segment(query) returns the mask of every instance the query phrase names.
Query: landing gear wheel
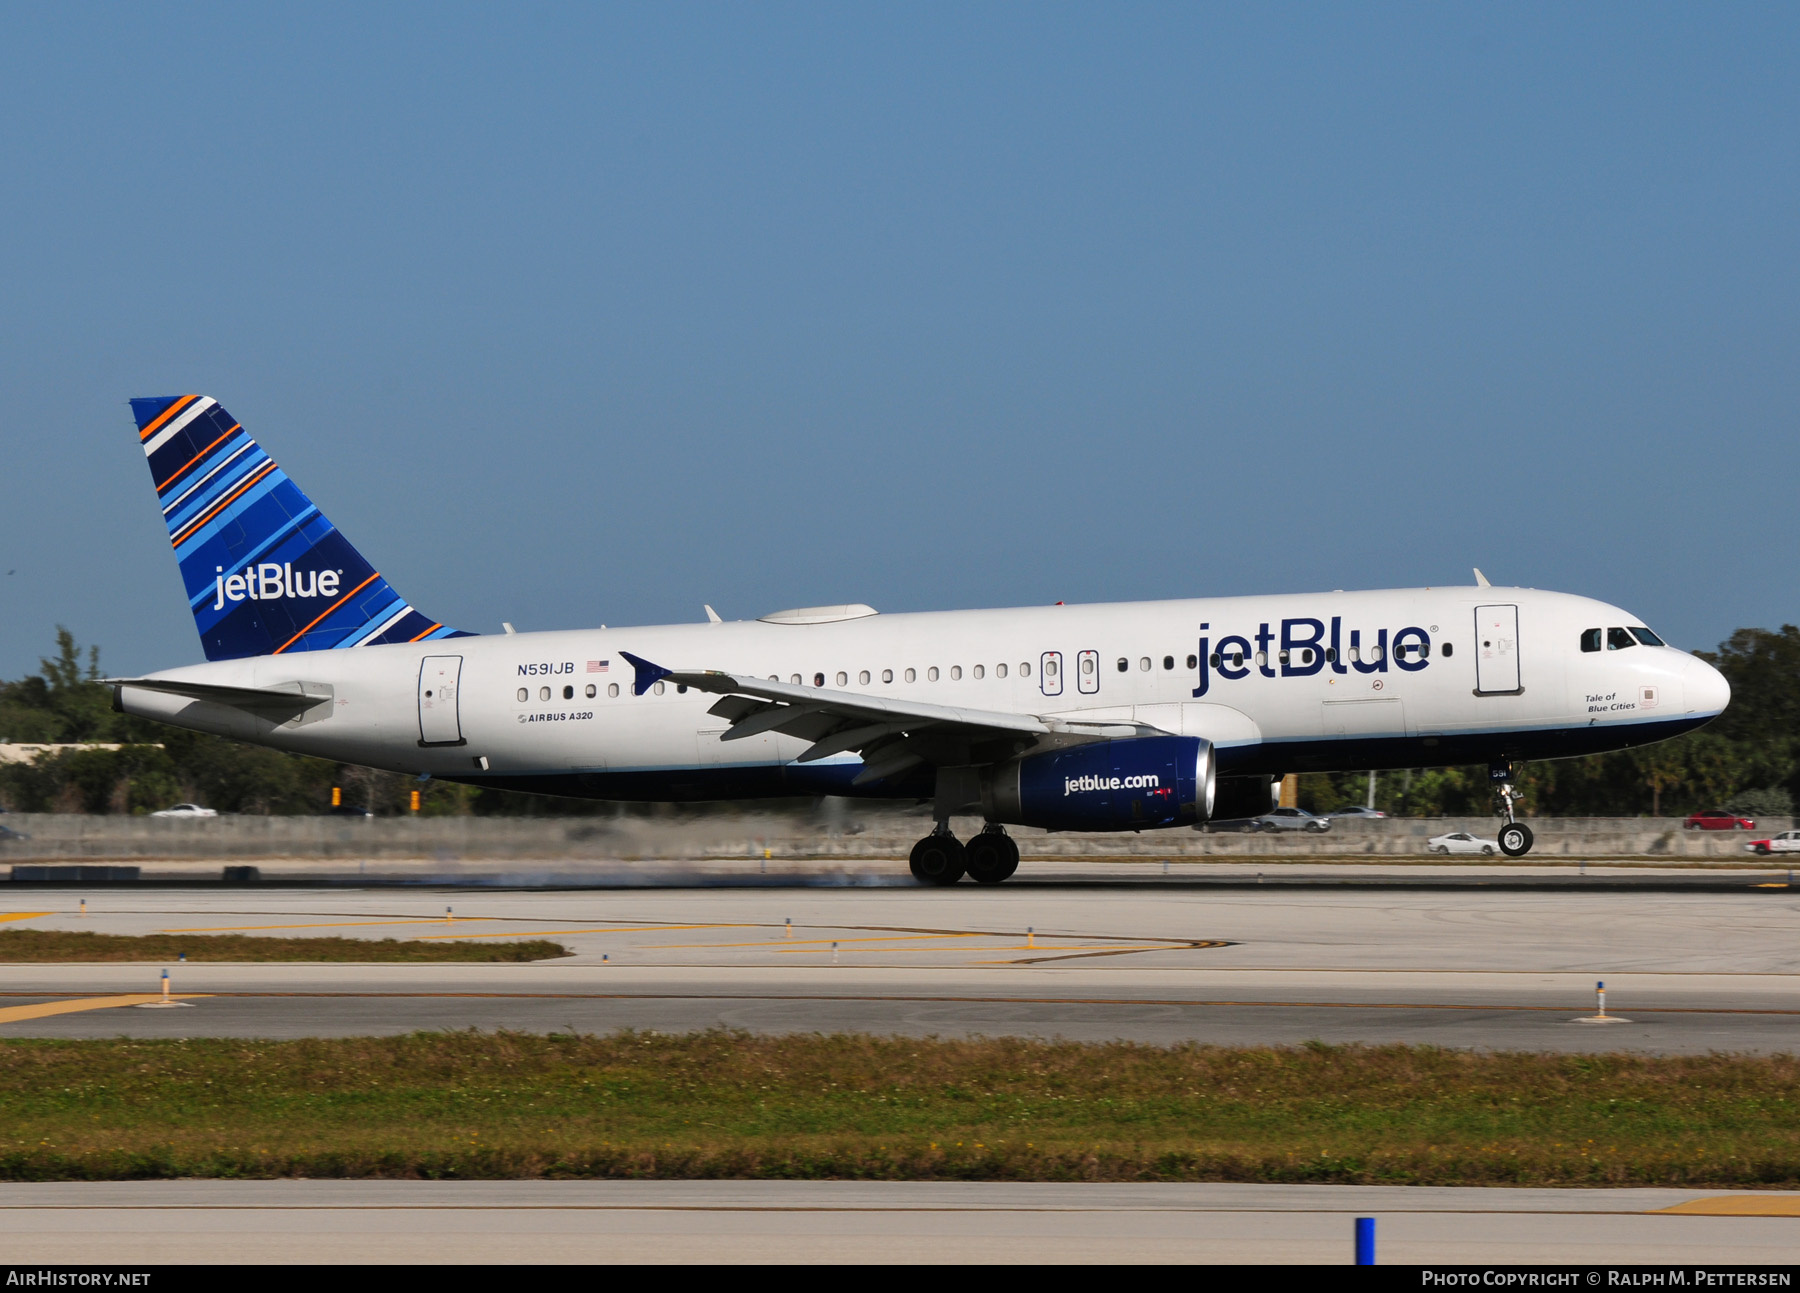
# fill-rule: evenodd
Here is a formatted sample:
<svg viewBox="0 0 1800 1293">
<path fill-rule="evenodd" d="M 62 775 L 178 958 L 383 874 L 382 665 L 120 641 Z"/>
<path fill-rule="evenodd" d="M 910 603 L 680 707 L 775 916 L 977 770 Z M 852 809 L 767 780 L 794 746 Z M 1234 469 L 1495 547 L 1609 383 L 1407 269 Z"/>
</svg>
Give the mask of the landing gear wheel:
<svg viewBox="0 0 1800 1293">
<path fill-rule="evenodd" d="M 962 878 L 966 869 L 966 849 L 954 836 L 946 832 L 933 834 L 922 839 L 912 849 L 909 861 L 910 869 L 914 877 L 923 883 L 939 885 L 953 885 Z"/>
<path fill-rule="evenodd" d="M 966 870 L 969 877 L 982 884 L 998 884 L 1011 877 L 1016 871 L 1019 864 L 1019 851 L 1015 841 L 1003 831 L 989 830 L 976 835 L 968 844 L 966 850 Z"/>
<path fill-rule="evenodd" d="M 1522 856 L 1529 852 L 1534 842 L 1533 834 L 1529 827 L 1519 823 L 1509 823 L 1499 831 L 1498 842 L 1503 853 L 1512 857 Z"/>
</svg>

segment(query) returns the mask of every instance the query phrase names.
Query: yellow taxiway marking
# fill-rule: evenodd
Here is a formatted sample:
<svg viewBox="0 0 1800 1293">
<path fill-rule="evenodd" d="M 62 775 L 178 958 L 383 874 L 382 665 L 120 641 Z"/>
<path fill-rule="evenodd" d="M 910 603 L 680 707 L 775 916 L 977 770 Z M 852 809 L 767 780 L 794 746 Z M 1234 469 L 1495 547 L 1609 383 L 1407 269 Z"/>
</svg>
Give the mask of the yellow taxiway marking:
<svg viewBox="0 0 1800 1293">
<path fill-rule="evenodd" d="M 556 930 L 532 929 L 504 932 L 481 932 L 466 934 L 438 934 L 417 936 L 419 940 L 429 939 L 521 937 L 549 935 L 654 932 L 670 929 L 738 928 L 755 927 L 748 924 L 736 925 L 700 925 L 633 927 L 590 926 L 581 928 Z M 499 921 L 505 918 L 491 918 Z M 696 946 L 716 946 L 710 944 Z"/>
<path fill-rule="evenodd" d="M 0 1008 L 0 1023 L 17 1022 L 73 1012 L 142 1005 L 161 1000 L 161 994 L 135 994 L 59 1001 L 31 1005 Z M 171 994 L 171 999 L 187 999 L 211 994 Z"/>
<path fill-rule="evenodd" d="M 1670 1207 L 1652 1210 L 1661 1214 L 1720 1216 L 1765 1216 L 1800 1217 L 1800 1193 L 1784 1194 L 1732 1194 L 1691 1199 Z"/>
<path fill-rule="evenodd" d="M 459 934 L 441 934 L 419 935 L 412 941 L 423 941 L 429 939 L 509 938 L 525 938 L 552 935 L 582 934 L 595 932 L 589 929 L 555 930 L 534 930 L 520 931 L 494 931 Z"/>
<path fill-rule="evenodd" d="M 723 943 L 646 945 L 658 949 L 773 947 L 788 949 L 798 949 L 809 944 L 828 945 L 834 942 L 844 943 L 892 942 L 912 940 L 983 937 L 988 935 L 972 932 L 943 933 L 857 937 L 853 938 L 792 940 L 784 938 L 738 943 Z"/>
<path fill-rule="evenodd" d="M 226 927 L 199 927 L 168 929 L 160 932 L 169 934 L 182 933 L 233 932 L 265 930 L 331 928 L 421 924 L 438 925 L 449 923 L 442 918 L 419 918 L 412 919 L 377 921 L 354 921 L 296 924 L 258 925 Z M 491 917 L 460 917 L 459 920 L 474 921 L 486 921 L 504 919 Z"/>
<path fill-rule="evenodd" d="M 52 912 L 11 912 L 7 913 L 0 913 L 0 922 L 18 921 L 59 914 Z"/>
</svg>

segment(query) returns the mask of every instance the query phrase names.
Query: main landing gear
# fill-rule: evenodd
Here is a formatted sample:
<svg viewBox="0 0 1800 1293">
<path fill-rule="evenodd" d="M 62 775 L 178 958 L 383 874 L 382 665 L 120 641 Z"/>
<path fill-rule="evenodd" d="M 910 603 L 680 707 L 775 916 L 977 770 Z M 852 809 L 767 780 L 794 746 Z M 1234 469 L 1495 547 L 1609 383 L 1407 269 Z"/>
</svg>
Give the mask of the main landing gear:
<svg viewBox="0 0 1800 1293">
<path fill-rule="evenodd" d="M 1511 762 L 1494 762 L 1489 767 L 1490 783 L 1494 789 L 1499 813 L 1506 821 L 1498 835 L 1498 842 L 1502 852 L 1511 857 L 1523 856 L 1530 851 L 1534 841 L 1533 833 L 1529 827 L 1515 820 L 1514 805 L 1521 797 L 1512 784 L 1513 770 Z"/>
<path fill-rule="evenodd" d="M 912 849 L 909 862 L 912 875 L 924 884 L 955 885 L 965 874 L 981 884 L 998 884 L 1013 875 L 1019 864 L 1019 851 L 1015 841 L 998 825 L 990 824 L 965 846 L 949 830 L 947 824 L 941 824 L 932 834 L 920 840 Z"/>
</svg>

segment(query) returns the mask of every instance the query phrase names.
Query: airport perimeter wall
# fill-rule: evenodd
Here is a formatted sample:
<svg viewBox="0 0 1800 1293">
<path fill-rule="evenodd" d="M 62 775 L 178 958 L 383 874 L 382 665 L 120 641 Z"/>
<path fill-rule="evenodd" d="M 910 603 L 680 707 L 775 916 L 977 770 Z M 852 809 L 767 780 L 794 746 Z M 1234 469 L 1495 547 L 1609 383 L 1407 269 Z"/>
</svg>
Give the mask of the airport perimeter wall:
<svg viewBox="0 0 1800 1293">
<path fill-rule="evenodd" d="M 931 824 L 924 811 L 875 811 L 829 807 L 816 813 L 720 815 L 650 819 L 634 816 L 569 818 L 384 818 L 229 816 L 207 819 L 18 814 L 0 816 L 0 824 L 30 838 L 0 840 L 0 864 L 72 860 L 307 860 L 656 859 L 831 858 L 903 857 Z M 1430 837 L 1459 829 L 1492 840 L 1499 822 L 1493 819 L 1389 819 L 1373 822 L 1340 822 L 1322 835 L 1181 829 L 1141 833 L 1073 834 L 1013 828 L 1027 857 L 1162 858 L 1292 855 L 1297 857 L 1424 856 Z M 1762 822 L 1755 833 L 1687 831 L 1677 819 L 1538 819 L 1527 819 L 1536 835 L 1533 860 L 1561 856 L 1669 859 L 1747 859 L 1746 842 L 1792 826 L 1789 820 Z M 957 820 L 957 834 L 967 839 L 980 822 Z"/>
</svg>

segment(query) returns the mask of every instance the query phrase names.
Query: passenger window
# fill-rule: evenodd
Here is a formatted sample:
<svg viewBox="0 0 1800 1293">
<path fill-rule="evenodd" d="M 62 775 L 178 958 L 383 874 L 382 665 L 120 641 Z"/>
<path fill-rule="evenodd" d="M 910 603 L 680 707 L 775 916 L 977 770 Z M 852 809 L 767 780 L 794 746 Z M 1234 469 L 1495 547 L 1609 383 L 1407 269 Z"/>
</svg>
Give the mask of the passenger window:
<svg viewBox="0 0 1800 1293">
<path fill-rule="evenodd" d="M 1625 649 L 1637 645 L 1625 628 L 1613 627 L 1607 630 L 1607 650 Z"/>
<path fill-rule="evenodd" d="M 1645 627 L 1639 626 L 1632 626 L 1629 630 L 1639 643 L 1646 646 L 1665 646 L 1666 644 L 1662 639 Z"/>
<path fill-rule="evenodd" d="M 962 676 L 962 670 L 961 666 L 952 666 L 950 670 L 950 676 L 951 680 L 960 680 Z"/>
<path fill-rule="evenodd" d="M 653 685 L 654 694 L 659 695 L 665 694 L 666 686 L 664 682 L 659 681 Z"/>
<path fill-rule="evenodd" d="M 1191 670 L 1197 668 L 1198 662 L 1197 656 L 1191 654 L 1186 657 L 1186 667 Z"/>
<path fill-rule="evenodd" d="M 1290 660 L 1289 652 L 1286 648 L 1278 651 L 1278 660 L 1283 665 L 1289 664 Z"/>
<path fill-rule="evenodd" d="M 1448 658 L 1453 655 L 1453 643 L 1447 642 L 1442 644 L 1441 652 L 1444 657 Z"/>
<path fill-rule="evenodd" d="M 1337 656 L 1335 647 L 1326 648 L 1325 654 L 1325 658 L 1328 663 L 1335 663 Z"/>
<path fill-rule="evenodd" d="M 1019 666 L 1019 676 L 1023 678 L 1027 678 L 1031 676 L 1031 665 L 1027 662 L 1022 662 Z"/>
<path fill-rule="evenodd" d="M 792 685 L 800 685 L 802 682 L 802 678 L 800 674 L 797 673 L 792 675 L 790 681 Z"/>
<path fill-rule="evenodd" d="M 1002 662 L 996 666 L 995 674 L 997 678 L 1004 679 L 1008 674 L 1008 666 Z"/>
<path fill-rule="evenodd" d="M 908 683 L 912 683 L 916 681 L 916 670 L 912 668 L 906 668 L 904 675 L 904 681 Z"/>
<path fill-rule="evenodd" d="M 1085 656 L 1081 662 L 1081 670 L 1083 674 L 1092 675 L 1095 671 L 1095 660 L 1090 656 Z"/>
<path fill-rule="evenodd" d="M 881 680 L 884 684 L 892 684 L 894 675 L 892 669 L 886 669 L 882 671 Z"/>
<path fill-rule="evenodd" d="M 872 679 L 869 671 L 864 670 L 859 672 L 858 679 L 859 685 L 868 685 Z"/>
<path fill-rule="evenodd" d="M 1217 652 L 1212 652 L 1209 658 L 1210 667 L 1216 669 L 1220 667 L 1222 662 L 1221 654 Z"/>
<path fill-rule="evenodd" d="M 814 674 L 813 682 L 813 686 L 818 687 L 823 687 L 825 683 L 825 678 L 823 672 L 819 672 Z"/>
<path fill-rule="evenodd" d="M 1152 667 L 1152 660 L 1148 657 L 1141 657 L 1139 663 L 1140 671 L 1149 671 Z"/>
<path fill-rule="evenodd" d="M 939 670 L 937 666 L 928 667 L 927 674 L 927 681 L 937 681 L 939 678 Z"/>
<path fill-rule="evenodd" d="M 517 692 L 517 700 L 520 702 L 527 702 L 529 698 L 529 691 L 525 688 L 519 688 Z"/>
<path fill-rule="evenodd" d="M 1119 658 L 1117 661 L 1117 670 L 1122 673 L 1127 672 L 1130 664 L 1126 658 Z"/>
<path fill-rule="evenodd" d="M 1359 647 L 1353 645 L 1349 650 L 1348 654 L 1351 661 L 1360 661 L 1361 656 Z"/>
<path fill-rule="evenodd" d="M 1602 646 L 1602 630 L 1598 628 L 1590 628 L 1582 632 L 1580 636 L 1580 651 L 1589 653 L 1600 651 Z M 1490 644 L 1484 641 L 1484 647 Z"/>
<path fill-rule="evenodd" d="M 984 666 L 977 665 L 972 668 L 972 677 L 977 680 L 984 678 Z"/>
<path fill-rule="evenodd" d="M 551 699 L 551 690 L 548 686 L 540 687 L 539 696 L 540 701 L 547 701 Z"/>
<path fill-rule="evenodd" d="M 1259 650 L 1255 654 L 1255 662 L 1258 668 L 1266 668 L 1268 663 L 1268 657 L 1266 651 Z"/>
<path fill-rule="evenodd" d="M 1174 667 L 1174 658 L 1171 656 L 1165 656 L 1163 659 L 1163 669 L 1166 671 L 1172 671 Z"/>
<path fill-rule="evenodd" d="M 836 675 L 836 685 L 841 688 L 848 684 L 848 677 L 847 673 L 843 671 L 839 671 Z"/>
<path fill-rule="evenodd" d="M 611 683 L 608 687 L 608 697 L 617 698 L 620 693 L 620 686 L 616 683 Z"/>
<path fill-rule="evenodd" d="M 562 690 L 563 699 L 570 700 L 574 698 L 574 689 L 572 685 L 565 685 Z"/>
</svg>

